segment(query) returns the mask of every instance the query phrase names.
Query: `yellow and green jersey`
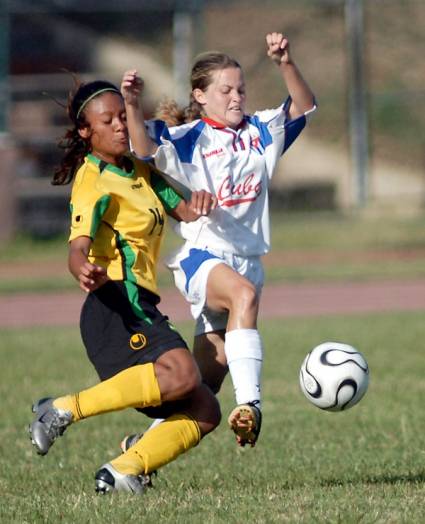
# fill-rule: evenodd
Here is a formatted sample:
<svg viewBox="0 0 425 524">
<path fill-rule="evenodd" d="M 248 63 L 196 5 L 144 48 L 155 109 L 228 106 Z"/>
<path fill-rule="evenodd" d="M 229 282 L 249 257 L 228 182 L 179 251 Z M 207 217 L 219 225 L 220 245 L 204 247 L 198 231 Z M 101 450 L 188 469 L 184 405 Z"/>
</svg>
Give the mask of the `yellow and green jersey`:
<svg viewBox="0 0 425 524">
<path fill-rule="evenodd" d="M 121 280 L 129 284 L 129 290 L 135 284 L 157 294 L 156 269 L 167 212 L 175 208 L 182 199 L 150 165 L 131 157 L 133 169 L 129 172 L 107 163 L 89 154 L 76 174 L 71 196 L 71 211 L 72 217 L 70 241 L 82 235 L 92 238 L 92 242 L 88 261 L 106 268 L 109 277 L 113 280 Z"/>
</svg>

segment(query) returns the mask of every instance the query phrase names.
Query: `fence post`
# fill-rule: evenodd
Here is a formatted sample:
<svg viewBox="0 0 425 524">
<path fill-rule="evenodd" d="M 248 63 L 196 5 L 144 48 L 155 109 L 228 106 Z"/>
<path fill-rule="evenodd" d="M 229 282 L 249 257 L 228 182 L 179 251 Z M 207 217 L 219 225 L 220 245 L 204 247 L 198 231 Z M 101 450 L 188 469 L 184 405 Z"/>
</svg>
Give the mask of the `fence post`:
<svg viewBox="0 0 425 524">
<path fill-rule="evenodd" d="M 345 14 L 348 48 L 348 54 L 349 72 L 348 76 L 349 84 L 350 130 L 351 154 L 353 167 L 355 200 L 358 207 L 362 207 L 366 204 L 368 196 L 368 134 L 366 93 L 364 69 L 364 56 L 363 49 L 364 31 L 363 0 L 345 0 Z"/>
</svg>

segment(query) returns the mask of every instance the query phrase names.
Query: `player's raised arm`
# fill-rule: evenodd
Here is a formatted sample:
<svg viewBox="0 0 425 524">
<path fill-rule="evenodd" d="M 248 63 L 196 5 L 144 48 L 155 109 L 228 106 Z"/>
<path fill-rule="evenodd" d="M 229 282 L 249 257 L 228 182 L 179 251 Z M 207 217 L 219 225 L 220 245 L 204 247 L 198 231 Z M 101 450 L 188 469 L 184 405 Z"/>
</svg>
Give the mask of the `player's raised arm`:
<svg viewBox="0 0 425 524">
<path fill-rule="evenodd" d="M 157 146 L 150 137 L 145 126 L 145 120 L 141 101 L 141 97 L 143 90 L 144 83 L 141 77 L 138 75 L 136 70 L 129 70 L 124 73 L 121 85 L 121 92 L 124 99 L 126 111 L 128 128 L 132 149 L 138 157 L 146 157 L 151 156 L 155 153 Z"/>
<path fill-rule="evenodd" d="M 271 60 L 277 64 L 281 72 L 282 76 L 292 100 L 292 103 L 289 112 L 291 119 L 295 118 L 305 113 L 313 108 L 315 104 L 314 95 L 307 83 L 302 76 L 293 59 L 290 53 L 290 47 L 288 39 L 280 33 L 273 32 L 266 35 L 267 53 Z"/>
</svg>

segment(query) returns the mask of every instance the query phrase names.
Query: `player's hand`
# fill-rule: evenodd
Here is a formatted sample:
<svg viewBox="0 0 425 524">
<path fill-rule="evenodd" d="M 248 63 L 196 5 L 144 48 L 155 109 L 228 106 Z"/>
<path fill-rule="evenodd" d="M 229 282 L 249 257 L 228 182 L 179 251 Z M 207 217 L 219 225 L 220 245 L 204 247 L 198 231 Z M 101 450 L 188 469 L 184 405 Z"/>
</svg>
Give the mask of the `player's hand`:
<svg viewBox="0 0 425 524">
<path fill-rule="evenodd" d="M 137 70 L 129 70 L 124 73 L 121 84 L 121 92 L 126 103 L 132 105 L 137 105 L 144 87 L 144 82 L 142 78 L 138 75 Z"/>
<path fill-rule="evenodd" d="M 190 201 L 182 200 L 174 210 L 170 213 L 176 220 L 186 222 L 193 222 L 200 218 L 200 217 L 209 215 L 211 211 L 217 207 L 217 198 L 210 193 L 204 190 L 192 192 Z"/>
<path fill-rule="evenodd" d="M 109 278 L 105 268 L 86 262 L 80 267 L 80 271 L 78 277 L 80 288 L 87 293 L 95 290 L 104 284 Z"/>
<path fill-rule="evenodd" d="M 289 43 L 288 39 L 284 37 L 281 33 L 273 32 L 266 35 L 267 51 L 267 55 L 270 57 L 272 61 L 279 65 L 282 64 L 286 64 L 291 62 L 289 47 Z"/>
<path fill-rule="evenodd" d="M 204 190 L 198 191 L 193 191 L 191 195 L 191 199 L 188 204 L 191 210 L 197 217 L 210 215 L 208 214 L 217 207 L 217 198 L 210 193 Z"/>
</svg>

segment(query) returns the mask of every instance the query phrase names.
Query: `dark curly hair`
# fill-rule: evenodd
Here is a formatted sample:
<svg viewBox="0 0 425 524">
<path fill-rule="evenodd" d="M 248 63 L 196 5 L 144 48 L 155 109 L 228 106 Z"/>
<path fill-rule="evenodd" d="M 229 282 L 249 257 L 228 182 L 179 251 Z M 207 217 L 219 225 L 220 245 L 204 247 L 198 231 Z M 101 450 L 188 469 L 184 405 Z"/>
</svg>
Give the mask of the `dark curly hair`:
<svg viewBox="0 0 425 524">
<path fill-rule="evenodd" d="M 59 165 L 53 174 L 52 185 L 64 185 L 71 182 L 76 171 L 84 161 L 84 157 L 90 152 L 90 142 L 80 136 L 79 130 L 89 125 L 85 117 L 85 109 L 88 103 L 94 98 L 107 91 L 114 92 L 121 96 L 119 89 L 111 83 L 103 80 L 99 80 L 87 83 L 77 83 L 68 96 L 67 111 L 69 117 L 73 125 L 60 140 L 58 146 L 64 150 L 64 155 Z"/>
</svg>

